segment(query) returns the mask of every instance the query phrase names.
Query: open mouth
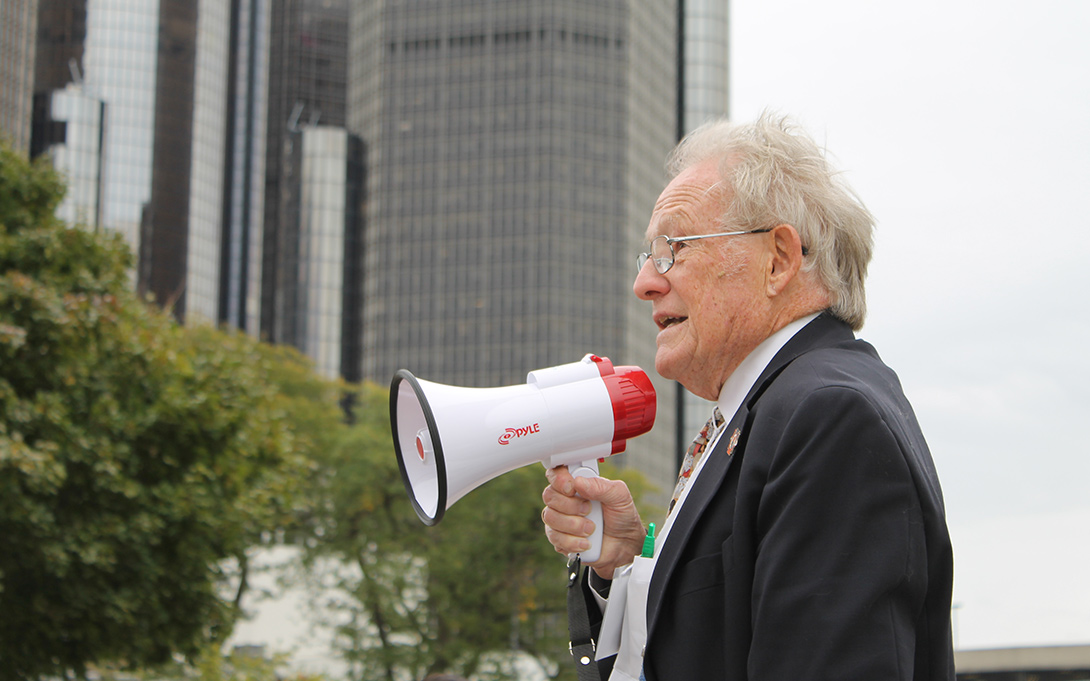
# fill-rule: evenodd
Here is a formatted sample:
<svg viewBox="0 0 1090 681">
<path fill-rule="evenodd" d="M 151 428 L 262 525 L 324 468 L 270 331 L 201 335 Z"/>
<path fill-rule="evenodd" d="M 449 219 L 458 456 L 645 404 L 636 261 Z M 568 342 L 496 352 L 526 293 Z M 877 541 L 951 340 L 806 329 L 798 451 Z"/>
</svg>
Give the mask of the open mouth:
<svg viewBox="0 0 1090 681">
<path fill-rule="evenodd" d="M 663 317 L 655 321 L 661 331 L 685 321 L 688 317 Z"/>
</svg>

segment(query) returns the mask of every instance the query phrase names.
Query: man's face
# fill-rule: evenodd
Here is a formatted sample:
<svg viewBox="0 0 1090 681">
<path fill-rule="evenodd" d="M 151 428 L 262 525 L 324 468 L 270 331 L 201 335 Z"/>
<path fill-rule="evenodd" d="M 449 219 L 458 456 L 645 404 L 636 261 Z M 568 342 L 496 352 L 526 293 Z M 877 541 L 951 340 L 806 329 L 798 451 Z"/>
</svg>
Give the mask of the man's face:
<svg viewBox="0 0 1090 681">
<path fill-rule="evenodd" d="M 654 321 L 658 327 L 656 369 L 665 378 L 678 381 L 695 394 L 710 400 L 717 400 L 721 386 L 738 365 L 771 331 L 767 327 L 767 300 L 762 267 L 766 260 L 763 235 L 718 237 L 674 244 L 676 262 L 666 274 L 659 274 L 650 261 L 644 264 L 633 285 L 636 296 L 652 303 Z M 662 192 L 652 213 L 647 233 L 648 243 L 657 236 L 677 237 L 716 233 L 737 228 L 718 222 L 722 212 L 722 194 L 710 189 L 721 180 L 717 166 L 713 160 L 681 172 Z"/>
</svg>

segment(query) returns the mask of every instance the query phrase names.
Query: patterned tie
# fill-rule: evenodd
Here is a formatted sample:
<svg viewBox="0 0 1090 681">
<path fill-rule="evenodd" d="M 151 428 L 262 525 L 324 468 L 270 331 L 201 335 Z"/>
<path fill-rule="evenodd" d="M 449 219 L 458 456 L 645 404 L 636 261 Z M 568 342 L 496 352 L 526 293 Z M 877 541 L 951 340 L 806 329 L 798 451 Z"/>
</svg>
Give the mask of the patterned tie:
<svg viewBox="0 0 1090 681">
<path fill-rule="evenodd" d="M 687 449 L 679 474 L 678 481 L 669 507 L 668 514 L 672 511 L 688 482 L 708 443 L 714 439 L 717 432 L 724 424 L 724 419 L 718 407 L 713 409 L 713 414 Z"/>
</svg>

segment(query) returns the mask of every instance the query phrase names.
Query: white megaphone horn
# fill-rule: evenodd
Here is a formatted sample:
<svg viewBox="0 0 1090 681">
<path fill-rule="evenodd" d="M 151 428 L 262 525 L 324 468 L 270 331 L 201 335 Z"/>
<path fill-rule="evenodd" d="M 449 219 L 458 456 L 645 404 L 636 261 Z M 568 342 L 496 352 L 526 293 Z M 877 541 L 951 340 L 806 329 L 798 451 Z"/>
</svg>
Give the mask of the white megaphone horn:
<svg viewBox="0 0 1090 681">
<path fill-rule="evenodd" d="M 656 394 L 649 378 L 638 366 L 614 367 L 608 359 L 589 354 L 578 362 L 528 372 L 527 384 L 495 388 L 463 388 L 420 380 L 404 369 L 394 375 L 390 392 L 390 414 L 399 469 L 416 513 L 427 526 L 437 524 L 451 505 L 476 487 L 508 471 L 539 461 L 549 468 L 567 464 L 574 476 L 598 476 L 598 461 L 625 449 L 627 439 L 650 431 L 656 414 Z M 593 563 L 601 556 L 602 520 L 600 503 L 593 502 L 590 518 L 596 525 L 589 550 L 580 554 L 583 563 Z"/>
</svg>

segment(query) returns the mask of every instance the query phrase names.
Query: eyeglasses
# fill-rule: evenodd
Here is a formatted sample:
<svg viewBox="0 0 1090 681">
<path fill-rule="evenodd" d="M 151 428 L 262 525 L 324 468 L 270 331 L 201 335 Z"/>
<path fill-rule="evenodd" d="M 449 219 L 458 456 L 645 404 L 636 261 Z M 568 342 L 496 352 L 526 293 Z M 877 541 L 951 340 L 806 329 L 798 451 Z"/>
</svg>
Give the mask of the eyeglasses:
<svg viewBox="0 0 1090 681">
<path fill-rule="evenodd" d="M 744 231 L 735 231 L 704 235 L 700 235 L 674 238 L 665 236 L 659 236 L 652 240 L 650 252 L 638 255 L 637 260 L 638 271 L 642 271 L 644 265 L 650 258 L 657 272 L 664 274 L 673 266 L 675 257 L 673 244 L 708 238 L 764 233 L 770 232 L 771 228 Z"/>
</svg>

